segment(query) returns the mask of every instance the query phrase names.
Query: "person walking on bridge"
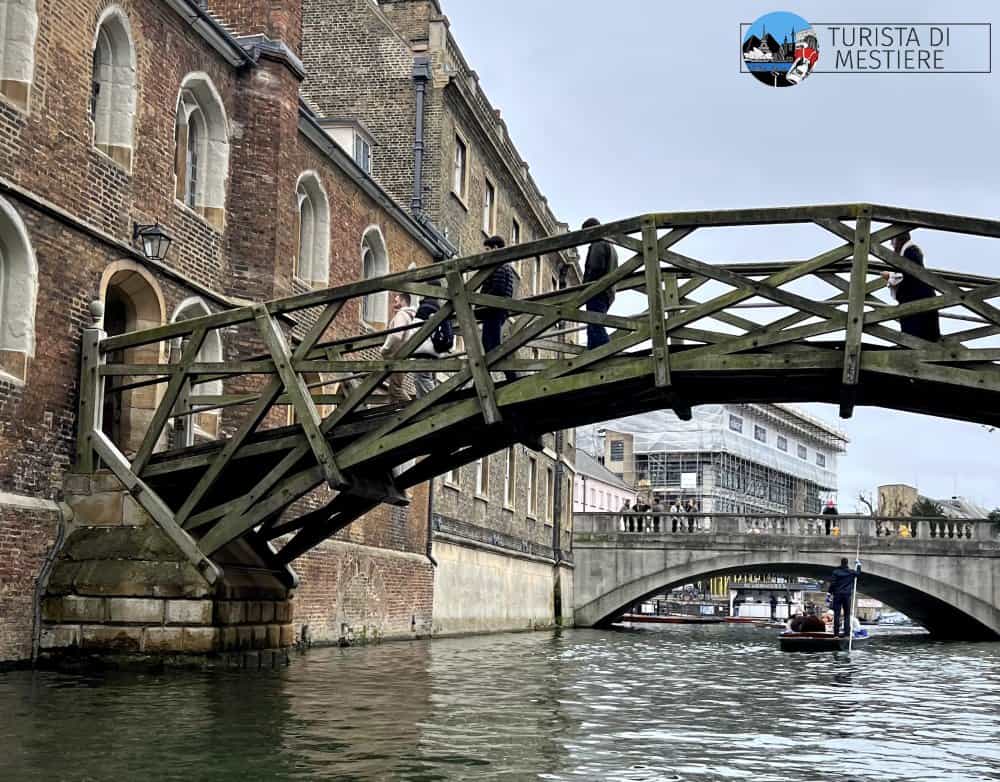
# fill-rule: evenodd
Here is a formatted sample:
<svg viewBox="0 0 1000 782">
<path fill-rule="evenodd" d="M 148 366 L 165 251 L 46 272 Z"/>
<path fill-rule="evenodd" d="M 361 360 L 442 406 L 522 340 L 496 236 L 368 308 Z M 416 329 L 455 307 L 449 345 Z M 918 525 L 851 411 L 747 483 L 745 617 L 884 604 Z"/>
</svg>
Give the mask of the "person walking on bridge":
<svg viewBox="0 0 1000 782">
<path fill-rule="evenodd" d="M 833 570 L 828 591 L 832 595 L 833 611 L 833 633 L 838 636 L 842 635 L 846 637 L 851 631 L 851 600 L 856 581 L 861 571 L 861 561 L 856 561 L 854 570 L 849 569 L 847 557 L 840 559 L 840 566 Z M 843 635 L 839 632 L 841 625 L 839 621 L 843 615 Z"/>
<path fill-rule="evenodd" d="M 415 309 L 411 305 L 410 294 L 404 293 L 393 293 L 392 306 L 394 314 L 387 329 L 393 332 L 388 334 L 381 348 L 381 355 L 385 358 L 390 359 L 395 357 L 397 353 L 412 334 L 409 330 L 402 330 L 412 324 L 415 314 Z M 391 402 L 406 402 L 411 399 L 406 388 L 407 372 L 392 372 L 389 377 L 388 384 L 388 395 Z"/>
<path fill-rule="evenodd" d="M 933 287 L 908 273 L 882 271 L 882 277 L 887 280 L 891 293 L 900 305 L 920 300 L 935 297 L 937 293 Z M 934 342 L 940 341 L 941 336 L 938 310 L 910 315 L 899 318 L 902 332 L 911 336 Z M 906 232 L 892 240 L 893 251 L 919 266 L 924 267 L 924 256 L 921 248 L 912 242 L 910 233 Z"/>
<path fill-rule="evenodd" d="M 590 244 L 586 259 L 583 280 L 584 284 L 592 283 L 610 274 L 617 269 L 618 263 L 616 250 L 606 239 L 600 239 Z M 611 287 L 586 301 L 586 311 L 606 315 L 615 297 L 615 288 Z M 588 349 L 592 349 L 610 342 L 605 326 L 598 324 L 587 324 L 587 339 Z M 597 218 L 588 218 L 582 225 L 583 230 L 601 225 Z"/>
<path fill-rule="evenodd" d="M 479 314 L 482 321 L 482 336 L 483 348 L 485 355 L 500 345 L 502 338 L 502 331 L 509 314 L 507 310 L 489 307 L 481 310 Z M 508 262 L 495 267 L 480 288 L 481 294 L 510 299 L 514 297 L 515 279 L 514 273 Z M 505 247 L 505 242 L 502 237 L 495 235 L 485 239 L 484 246 L 487 250 L 497 250 Z M 505 370 L 505 377 L 509 382 L 517 379 L 516 373 Z"/>
</svg>

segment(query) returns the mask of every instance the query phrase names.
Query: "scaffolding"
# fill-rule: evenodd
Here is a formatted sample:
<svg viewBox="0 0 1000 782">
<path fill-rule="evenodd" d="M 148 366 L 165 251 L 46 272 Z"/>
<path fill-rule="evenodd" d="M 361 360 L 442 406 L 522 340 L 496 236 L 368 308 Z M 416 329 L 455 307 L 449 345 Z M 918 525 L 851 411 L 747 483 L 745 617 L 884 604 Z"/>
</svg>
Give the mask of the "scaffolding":
<svg viewBox="0 0 1000 782">
<path fill-rule="evenodd" d="M 692 501 L 699 511 L 719 513 L 819 513 L 825 500 L 836 495 L 836 457 L 845 450 L 847 439 L 842 432 L 792 407 L 782 405 L 750 404 L 742 405 L 708 405 L 695 409 L 692 421 L 682 421 L 666 410 L 605 422 L 605 443 L 593 442 L 599 452 L 605 453 L 605 465 L 633 483 L 639 494 L 670 507 Z M 582 444 L 596 437 L 596 432 L 580 431 Z M 621 438 L 630 438 L 631 446 L 627 448 Z"/>
</svg>

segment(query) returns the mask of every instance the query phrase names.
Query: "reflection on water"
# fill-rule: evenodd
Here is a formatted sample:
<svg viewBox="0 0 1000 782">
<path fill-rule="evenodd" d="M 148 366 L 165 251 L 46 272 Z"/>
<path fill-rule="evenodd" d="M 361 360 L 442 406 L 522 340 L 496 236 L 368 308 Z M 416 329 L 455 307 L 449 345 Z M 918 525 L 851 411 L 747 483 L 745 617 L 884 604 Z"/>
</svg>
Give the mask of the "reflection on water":
<svg viewBox="0 0 1000 782">
<path fill-rule="evenodd" d="M 631 632 L 574 631 L 454 639 L 366 648 L 314 650 L 283 671 L 249 674 L 229 672 L 89 676 L 23 672 L 0 674 L 0 779 L 7 780 L 460 780 L 474 779 L 617 780 L 1000 780 L 1000 644 L 936 643 L 921 637 L 877 637 L 853 654 L 781 654 L 773 631 L 727 626 L 667 626 Z"/>
</svg>

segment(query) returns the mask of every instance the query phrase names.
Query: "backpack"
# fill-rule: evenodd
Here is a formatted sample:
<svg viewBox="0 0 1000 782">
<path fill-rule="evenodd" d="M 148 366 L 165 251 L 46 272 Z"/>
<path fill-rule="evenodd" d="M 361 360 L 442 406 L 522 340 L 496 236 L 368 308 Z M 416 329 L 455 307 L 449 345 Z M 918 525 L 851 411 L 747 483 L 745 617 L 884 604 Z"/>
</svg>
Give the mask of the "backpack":
<svg viewBox="0 0 1000 782">
<path fill-rule="evenodd" d="M 430 338 L 433 347 L 436 353 L 441 354 L 450 352 L 454 346 L 454 331 L 450 319 L 445 319 L 435 328 Z"/>
</svg>

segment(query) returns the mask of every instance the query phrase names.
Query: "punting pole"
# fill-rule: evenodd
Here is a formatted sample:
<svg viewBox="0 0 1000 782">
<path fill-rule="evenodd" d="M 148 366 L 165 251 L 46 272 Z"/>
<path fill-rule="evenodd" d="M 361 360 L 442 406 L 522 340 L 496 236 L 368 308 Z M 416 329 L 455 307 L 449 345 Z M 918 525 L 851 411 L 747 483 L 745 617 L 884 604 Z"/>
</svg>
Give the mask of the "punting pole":
<svg viewBox="0 0 1000 782">
<path fill-rule="evenodd" d="M 858 575 L 856 574 L 853 583 L 850 615 L 847 622 L 848 628 L 848 652 L 851 653 L 853 645 L 853 620 L 856 612 L 856 608 L 858 588 Z M 857 540 L 855 566 L 855 573 L 860 559 L 860 542 L 861 534 L 859 529 Z"/>
</svg>

